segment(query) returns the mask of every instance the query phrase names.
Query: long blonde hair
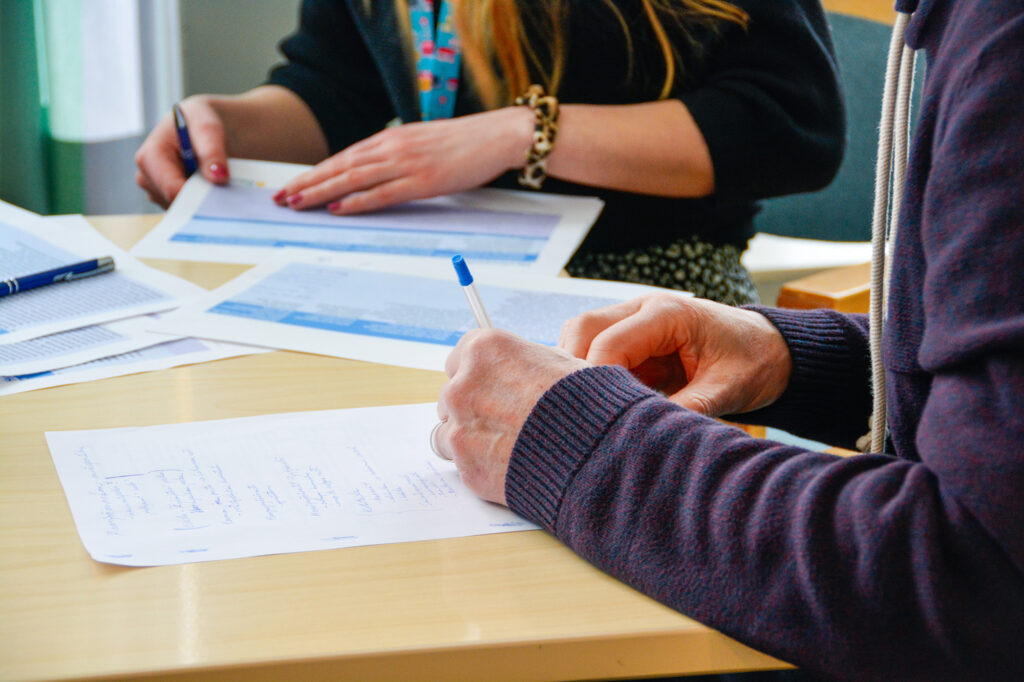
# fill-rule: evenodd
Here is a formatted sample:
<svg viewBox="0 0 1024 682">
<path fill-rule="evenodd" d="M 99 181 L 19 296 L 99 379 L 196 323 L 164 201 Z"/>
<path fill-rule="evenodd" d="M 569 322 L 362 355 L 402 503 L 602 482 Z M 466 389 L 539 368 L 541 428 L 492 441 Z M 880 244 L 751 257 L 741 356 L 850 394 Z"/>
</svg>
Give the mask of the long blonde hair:
<svg viewBox="0 0 1024 682">
<path fill-rule="evenodd" d="M 564 69 L 566 37 L 563 30 L 570 0 L 548 0 L 536 27 L 549 44 L 545 49 L 547 60 L 541 58 L 528 40 L 517 0 L 450 0 L 466 66 L 473 77 L 474 86 L 485 105 L 492 108 L 508 104 L 531 84 L 530 67 L 540 74 L 547 92 L 557 95 Z M 665 29 L 666 21 L 688 35 L 687 28 L 697 25 L 716 27 L 722 22 L 735 24 L 745 29 L 749 20 L 747 12 L 724 0 L 639 0 L 659 44 L 665 67 L 665 76 L 658 99 L 666 99 L 674 85 L 682 56 L 669 38 Z M 612 0 L 604 0 L 617 19 L 625 35 L 632 60 L 632 41 L 627 23 Z M 395 0 L 400 17 L 408 17 L 406 0 Z"/>
</svg>

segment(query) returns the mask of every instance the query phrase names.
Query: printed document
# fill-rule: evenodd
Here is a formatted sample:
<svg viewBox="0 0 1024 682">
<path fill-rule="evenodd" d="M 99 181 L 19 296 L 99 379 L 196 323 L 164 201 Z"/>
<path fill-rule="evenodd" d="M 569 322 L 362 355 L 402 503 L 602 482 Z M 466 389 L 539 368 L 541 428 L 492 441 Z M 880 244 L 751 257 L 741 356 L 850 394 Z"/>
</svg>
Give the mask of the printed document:
<svg viewBox="0 0 1024 682">
<path fill-rule="evenodd" d="M 0 376 L 0 396 L 63 385 L 67 385 L 150 371 L 160 370 L 184 365 L 200 363 L 244 355 L 269 352 L 267 348 L 187 338 L 168 340 L 167 335 L 151 335 L 158 340 L 155 344 L 136 350 L 103 357 L 83 363 L 35 373 L 7 376 Z M 108 329 L 116 323 L 103 326 Z M 94 330 L 100 327 L 89 327 Z"/>
<path fill-rule="evenodd" d="M 44 218 L 0 202 L 0 279 L 22 276 L 105 255 L 113 256 L 117 265 L 114 272 L 71 282 L 45 286 L 0 298 L 0 344 L 9 344 L 58 332 L 173 308 L 183 300 L 204 291 L 200 287 L 145 265 L 96 232 L 81 216 Z"/>
<path fill-rule="evenodd" d="M 462 484 L 454 465 L 435 456 L 427 445 L 430 431 L 437 420 L 435 403 L 297 413 L 148 427 L 46 433 L 46 439 L 85 550 L 97 561 L 132 566 L 165 565 L 263 555 L 526 530 L 537 527 L 502 507 L 480 500 Z"/>
<path fill-rule="evenodd" d="M 147 326 L 153 322 L 144 315 L 101 325 L 88 326 L 14 343 L 0 345 L 0 376 L 12 376 L 32 374 L 80 364 L 104 357 L 125 353 L 168 341 L 168 336 L 146 332 Z"/>
<path fill-rule="evenodd" d="M 563 268 L 604 206 L 600 199 L 485 188 L 448 196 L 415 201 L 369 213 L 336 217 L 323 208 L 300 211 L 278 206 L 270 199 L 278 189 L 309 166 L 242 160 L 230 160 L 231 184 L 217 187 L 196 174 L 189 179 L 162 222 L 136 245 L 132 253 L 145 257 L 257 264 L 269 260 L 285 246 L 315 252 L 339 252 L 445 258 L 461 252 L 470 262 L 490 262 L 522 266 L 539 273 L 555 275 Z"/>
<path fill-rule="evenodd" d="M 152 331 L 273 347 L 423 369 L 442 370 L 446 356 L 464 333 L 477 325 L 450 262 L 421 261 L 411 266 L 407 260 L 374 258 L 372 270 L 351 257 L 326 256 L 299 260 L 283 260 L 258 266 L 153 324 Z M 534 276 L 497 266 L 485 267 L 470 263 L 476 284 L 494 326 L 514 332 L 530 340 L 547 345 L 556 345 L 563 322 L 583 312 L 663 289 L 617 282 Z"/>
</svg>

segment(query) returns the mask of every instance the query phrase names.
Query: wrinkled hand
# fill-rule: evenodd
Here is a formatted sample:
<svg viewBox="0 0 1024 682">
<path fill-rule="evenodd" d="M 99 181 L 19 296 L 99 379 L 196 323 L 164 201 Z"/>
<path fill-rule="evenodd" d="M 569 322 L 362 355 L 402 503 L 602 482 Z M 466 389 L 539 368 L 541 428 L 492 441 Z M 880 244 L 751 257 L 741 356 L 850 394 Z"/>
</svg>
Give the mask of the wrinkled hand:
<svg viewBox="0 0 1024 682">
<path fill-rule="evenodd" d="M 467 190 L 486 184 L 511 168 L 521 167 L 532 138 L 532 114 L 526 107 L 509 107 L 473 115 L 443 120 L 407 124 L 386 129 L 339 152 L 289 182 L 273 197 L 276 202 L 299 210 L 326 205 L 331 212 L 339 215 L 370 211 L 407 201 Z"/>
<path fill-rule="evenodd" d="M 505 480 L 512 450 L 521 429 L 534 406 L 548 388 L 564 377 L 589 364 L 560 350 L 530 342 L 506 331 L 496 330 L 473 330 L 464 335 L 447 359 L 445 369 L 449 379 L 439 393 L 438 415 L 445 422 L 437 428 L 434 442 L 439 452 L 454 461 L 465 484 L 479 496 L 491 501 L 506 505 Z"/>
<path fill-rule="evenodd" d="M 569 321 L 563 326 L 559 346 L 592 364 L 613 364 L 626 367 L 645 384 L 668 395 L 670 400 L 682 406 L 710 416 L 746 412 L 771 404 L 785 391 L 793 367 L 787 345 L 778 330 L 761 314 L 691 297 L 665 293 L 649 296 L 591 311 Z"/>
<path fill-rule="evenodd" d="M 177 135 L 172 114 L 167 114 L 152 131 L 137 151 L 135 157 L 138 170 L 135 181 L 147 194 L 151 201 L 165 208 L 171 203 L 180 191 L 186 180 L 180 155 Z M 203 96 L 189 97 L 180 104 L 187 122 L 192 146 L 200 165 L 199 170 L 206 179 L 215 184 L 226 184 L 229 178 L 227 160 L 225 126 L 218 113 Z"/>
</svg>

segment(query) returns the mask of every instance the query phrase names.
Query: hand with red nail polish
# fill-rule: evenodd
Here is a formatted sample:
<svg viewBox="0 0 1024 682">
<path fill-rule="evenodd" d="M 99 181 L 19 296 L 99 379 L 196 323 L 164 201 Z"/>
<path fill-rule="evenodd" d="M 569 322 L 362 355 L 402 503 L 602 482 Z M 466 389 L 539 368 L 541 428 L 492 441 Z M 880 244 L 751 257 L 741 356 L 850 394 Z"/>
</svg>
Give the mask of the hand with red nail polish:
<svg viewBox="0 0 1024 682">
<path fill-rule="evenodd" d="M 481 113 L 448 119 L 413 123 L 388 128 L 348 147 L 290 181 L 283 189 L 289 207 L 300 210 L 324 206 L 332 213 L 343 214 L 367 212 L 408 201 L 468 190 L 484 185 L 511 169 L 522 166 L 533 136 L 533 114 L 527 107 L 507 107 Z"/>
<path fill-rule="evenodd" d="M 215 182 L 226 182 L 229 178 L 229 174 L 225 161 L 225 165 L 221 165 L 220 163 L 215 162 L 208 165 L 209 177 Z"/>
<path fill-rule="evenodd" d="M 202 176 L 211 183 L 225 185 L 230 179 L 229 157 L 312 163 L 327 156 L 329 151 L 326 140 L 315 118 L 298 95 L 280 86 L 261 86 L 238 96 L 196 95 L 183 100 L 180 105 L 188 124 L 189 134 Z M 154 202 L 166 208 L 179 193 L 186 180 L 179 154 L 177 134 L 170 112 L 151 132 L 135 154 L 138 171 L 136 180 Z M 289 193 L 279 194 L 274 201 L 282 205 Z"/>
<path fill-rule="evenodd" d="M 179 193 L 186 179 L 179 154 L 178 141 L 172 116 L 170 112 L 154 129 L 136 152 L 135 159 L 138 169 L 137 184 L 145 190 L 152 201 L 166 208 Z M 180 104 L 189 126 L 189 133 L 202 175 L 211 182 L 224 185 L 229 179 L 224 122 L 208 98 L 200 96 L 187 99 Z"/>
</svg>

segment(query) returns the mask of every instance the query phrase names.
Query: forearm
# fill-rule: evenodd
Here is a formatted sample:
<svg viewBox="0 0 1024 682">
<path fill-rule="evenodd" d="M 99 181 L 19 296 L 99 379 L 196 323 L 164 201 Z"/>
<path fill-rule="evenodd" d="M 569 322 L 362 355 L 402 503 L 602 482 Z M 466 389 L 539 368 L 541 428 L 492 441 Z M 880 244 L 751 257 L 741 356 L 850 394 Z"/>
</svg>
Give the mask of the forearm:
<svg viewBox="0 0 1024 682">
<path fill-rule="evenodd" d="M 274 85 L 265 85 L 236 96 L 201 95 L 217 112 L 223 122 L 228 155 L 234 157 L 313 164 L 327 157 L 329 151 L 326 139 L 315 117 L 304 101 L 289 89 Z"/>
<path fill-rule="evenodd" d="M 950 493 L 947 484 L 925 465 L 870 454 L 846 459 L 752 438 L 740 431 L 678 407 L 646 391 L 618 368 L 589 368 L 563 379 L 545 394 L 522 427 L 511 458 L 505 492 L 511 509 L 541 524 L 592 563 L 655 598 L 746 643 L 815 672 L 842 671 L 851 678 L 962 679 L 972 671 L 1009 671 L 1013 637 L 1024 624 L 1020 607 L 1024 589 L 1005 553 Z"/>
<path fill-rule="evenodd" d="M 547 165 L 549 175 L 576 183 L 625 191 L 671 197 L 697 197 L 709 195 L 714 191 L 714 172 L 708 148 L 700 131 L 684 105 L 677 99 L 655 102 L 625 105 L 565 105 L 561 107 L 558 135 Z"/>
</svg>

